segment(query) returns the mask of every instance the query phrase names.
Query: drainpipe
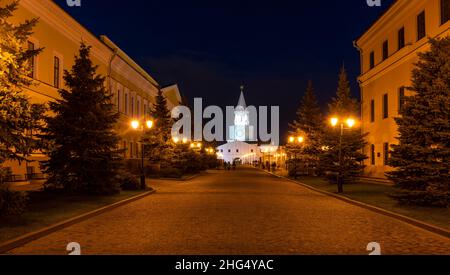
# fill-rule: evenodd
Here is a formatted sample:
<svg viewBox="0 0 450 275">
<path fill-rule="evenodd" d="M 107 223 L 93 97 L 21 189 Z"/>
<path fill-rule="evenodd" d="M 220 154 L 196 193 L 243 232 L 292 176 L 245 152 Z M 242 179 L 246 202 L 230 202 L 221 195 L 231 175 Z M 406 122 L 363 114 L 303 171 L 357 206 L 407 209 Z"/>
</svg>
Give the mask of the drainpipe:
<svg viewBox="0 0 450 275">
<path fill-rule="evenodd" d="M 357 49 L 360 54 L 360 69 L 361 75 L 363 72 L 363 51 L 359 46 L 357 43 L 357 41 L 353 41 L 353 46 Z M 363 93 L 361 87 L 361 82 L 359 78 L 357 80 L 361 90 L 361 105 L 363 101 Z"/>
<path fill-rule="evenodd" d="M 357 80 L 360 88 L 360 104 L 361 122 L 363 119 L 363 109 L 364 95 L 361 84 L 363 84 L 362 83 L 359 77 Z M 356 40 L 354 41 L 353 42 L 353 46 L 359 51 L 360 55 L 360 66 L 361 76 L 363 73 L 363 51 L 359 45 L 358 45 Z M 364 131 L 363 127 L 361 127 L 361 134 L 363 135 L 365 134 Z M 362 154 L 364 154 L 365 149 L 364 147 L 361 151 Z M 362 166 L 364 163 L 364 161 L 362 161 L 361 164 Z"/>
<path fill-rule="evenodd" d="M 109 61 L 108 72 L 108 89 L 110 93 L 111 95 L 112 93 L 112 81 L 111 77 L 112 73 L 112 63 L 115 58 L 118 54 L 118 49 L 116 48 L 113 49 L 113 55 L 112 53 L 111 57 Z"/>
<path fill-rule="evenodd" d="M 111 77 L 112 73 L 112 64 L 114 60 L 118 54 L 118 52 L 117 48 L 114 48 L 110 60 L 109 58 L 108 71 L 108 86 L 109 94 L 112 95 L 112 81 Z M 117 106 L 117 112 L 120 112 L 120 106 Z"/>
</svg>

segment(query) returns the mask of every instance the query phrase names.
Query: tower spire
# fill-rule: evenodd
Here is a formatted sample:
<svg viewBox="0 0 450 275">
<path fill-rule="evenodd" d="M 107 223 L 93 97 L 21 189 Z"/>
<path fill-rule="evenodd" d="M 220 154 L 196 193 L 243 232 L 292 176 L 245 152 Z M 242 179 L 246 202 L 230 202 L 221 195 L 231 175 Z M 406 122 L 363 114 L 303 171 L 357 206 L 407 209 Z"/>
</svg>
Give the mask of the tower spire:
<svg viewBox="0 0 450 275">
<path fill-rule="evenodd" d="M 245 99 L 244 94 L 244 87 L 245 89 L 244 85 L 241 85 L 240 90 L 241 88 L 241 93 L 237 107 L 243 107 L 245 109 L 247 108 Z"/>
</svg>

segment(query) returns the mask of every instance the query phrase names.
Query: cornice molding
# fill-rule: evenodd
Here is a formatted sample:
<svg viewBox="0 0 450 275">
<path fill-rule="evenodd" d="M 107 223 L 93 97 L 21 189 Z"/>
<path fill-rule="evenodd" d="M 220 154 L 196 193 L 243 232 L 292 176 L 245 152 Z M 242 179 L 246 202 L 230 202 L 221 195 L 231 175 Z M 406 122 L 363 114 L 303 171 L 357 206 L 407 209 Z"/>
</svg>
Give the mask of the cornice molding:
<svg viewBox="0 0 450 275">
<path fill-rule="evenodd" d="M 101 63 L 107 64 L 111 54 L 111 51 L 95 36 L 69 15 L 61 8 L 51 0 L 22 0 L 18 3 L 26 9 L 40 18 L 40 20 L 45 22 L 51 26 L 60 26 L 56 30 L 60 32 L 74 43 L 80 43 L 80 41 L 84 41 L 88 44 L 92 46 L 92 53 Z"/>
</svg>

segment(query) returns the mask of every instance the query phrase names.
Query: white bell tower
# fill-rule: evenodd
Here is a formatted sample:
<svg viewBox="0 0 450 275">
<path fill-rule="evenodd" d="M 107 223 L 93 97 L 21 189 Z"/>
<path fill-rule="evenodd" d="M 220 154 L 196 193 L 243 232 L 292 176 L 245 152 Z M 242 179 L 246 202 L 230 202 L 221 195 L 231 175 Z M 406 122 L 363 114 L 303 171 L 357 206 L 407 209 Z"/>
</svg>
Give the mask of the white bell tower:
<svg viewBox="0 0 450 275">
<path fill-rule="evenodd" d="M 241 92 L 238 104 L 235 109 L 234 116 L 235 114 L 234 125 L 235 126 L 231 126 L 230 133 L 231 141 L 240 141 L 244 142 L 249 140 L 250 132 L 249 124 L 250 126 L 249 112 L 247 109 L 247 107 L 244 95 L 244 86 L 241 86 Z"/>
</svg>

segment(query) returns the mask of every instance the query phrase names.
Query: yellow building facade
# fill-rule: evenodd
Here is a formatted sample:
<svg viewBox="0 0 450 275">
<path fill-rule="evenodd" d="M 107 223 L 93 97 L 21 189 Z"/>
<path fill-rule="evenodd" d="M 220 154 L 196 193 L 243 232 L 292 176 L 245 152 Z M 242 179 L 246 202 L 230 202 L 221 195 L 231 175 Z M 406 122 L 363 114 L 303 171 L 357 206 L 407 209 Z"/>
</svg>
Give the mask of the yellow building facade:
<svg viewBox="0 0 450 275">
<path fill-rule="evenodd" d="M 366 140 L 368 144 L 364 150 L 369 158 L 365 161 L 366 168 L 365 172 L 366 176 L 377 178 L 385 178 L 385 173 L 392 170 L 388 165 L 390 145 L 398 143 L 397 125 L 394 119 L 399 116 L 404 97 L 411 93 L 405 88 L 410 86 L 414 63 L 418 61 L 418 53 L 429 50 L 429 38 L 444 37 L 450 35 L 450 0 L 398 0 L 354 43 L 360 52 L 361 66 L 361 73 L 359 80 L 361 91 L 362 117 L 362 131 L 369 134 Z"/>
<path fill-rule="evenodd" d="M 95 65 L 98 65 L 98 73 L 106 77 L 105 86 L 112 93 L 117 110 L 122 115 L 116 129 L 122 138 L 119 148 L 126 149 L 125 158 L 130 159 L 140 158 L 140 147 L 138 143 L 141 134 L 130 130 L 130 121 L 134 119 L 144 119 L 154 101 L 156 95 L 161 87 L 157 82 L 106 36 L 97 37 L 79 23 L 51 0 L 20 0 L 19 8 L 14 14 L 12 20 L 17 23 L 33 18 L 39 18 L 39 22 L 28 42 L 28 48 L 44 48 L 43 52 L 33 59 L 33 73 L 34 85 L 24 91 L 32 103 L 45 103 L 59 98 L 58 89 L 65 88 L 63 78 L 63 70 L 70 70 L 74 62 L 74 57 L 78 52 L 82 40 L 88 45 L 92 46 L 91 57 Z M 36 154 L 31 158 L 36 162 L 19 164 L 15 162 L 7 162 L 4 166 L 9 168 L 17 181 L 27 181 L 26 175 L 40 174 L 39 161 L 44 160 L 44 156 Z M 178 88 L 165 92 L 170 109 L 180 104 L 181 100 Z M 4 5 L 11 1 L 2 0 L 0 4 Z"/>
</svg>

